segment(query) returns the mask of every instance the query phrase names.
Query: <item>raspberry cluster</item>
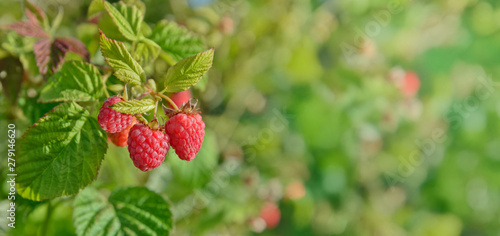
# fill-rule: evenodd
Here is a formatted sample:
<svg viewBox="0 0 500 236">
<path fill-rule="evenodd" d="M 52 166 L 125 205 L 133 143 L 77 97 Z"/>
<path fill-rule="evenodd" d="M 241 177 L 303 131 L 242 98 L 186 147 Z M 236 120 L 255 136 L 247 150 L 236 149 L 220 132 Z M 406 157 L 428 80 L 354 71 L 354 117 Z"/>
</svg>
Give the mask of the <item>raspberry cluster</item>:
<svg viewBox="0 0 500 236">
<path fill-rule="evenodd" d="M 106 100 L 100 110 L 98 117 L 98 122 L 103 129 L 108 132 L 108 137 L 115 145 L 123 147 L 128 146 L 130 157 L 136 167 L 143 171 L 148 171 L 159 166 L 164 159 L 171 145 L 180 159 L 190 161 L 195 158 L 201 147 L 205 133 L 205 126 L 201 116 L 195 108 L 196 104 L 192 104 L 191 100 L 182 105 L 180 109 L 173 109 L 163 106 L 165 113 L 168 115 L 169 119 L 164 126 L 159 126 L 156 118 L 147 124 L 147 121 L 138 121 L 133 115 L 123 114 L 108 107 L 123 100 L 120 96 L 113 96 Z"/>
</svg>

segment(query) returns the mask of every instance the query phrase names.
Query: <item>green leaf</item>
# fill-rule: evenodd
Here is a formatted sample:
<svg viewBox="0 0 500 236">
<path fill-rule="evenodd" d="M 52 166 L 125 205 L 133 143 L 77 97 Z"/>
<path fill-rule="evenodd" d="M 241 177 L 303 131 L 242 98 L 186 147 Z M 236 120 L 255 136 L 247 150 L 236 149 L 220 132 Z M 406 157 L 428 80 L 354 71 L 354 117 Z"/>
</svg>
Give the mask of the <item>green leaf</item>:
<svg viewBox="0 0 500 236">
<path fill-rule="evenodd" d="M 19 145 L 19 152 L 17 158 L 17 175 L 16 182 L 18 193 L 25 198 L 37 201 L 75 194 L 92 182 L 96 177 L 107 148 L 107 140 L 105 132 L 100 128 L 96 119 L 89 116 L 89 112 L 74 102 L 60 104 L 34 124 L 24 135 Z"/>
<path fill-rule="evenodd" d="M 143 20 L 143 16 L 139 9 L 135 6 L 127 7 L 124 3 L 117 5 L 118 9 L 108 2 L 104 1 L 104 7 L 111 17 L 113 21 L 118 28 L 119 32 L 126 38 L 131 41 L 135 41 L 138 39 L 141 25 Z"/>
<path fill-rule="evenodd" d="M 102 11 L 104 11 L 105 10 L 103 0 L 92 0 L 88 8 L 87 14 L 87 18 L 90 19 L 94 17 Z"/>
<path fill-rule="evenodd" d="M 147 65 L 154 61 L 158 56 L 161 50 L 160 46 L 158 46 L 155 42 L 151 40 L 146 38 L 142 38 L 137 44 L 135 52 L 134 57 L 137 61 L 141 62 L 142 65 Z"/>
<path fill-rule="evenodd" d="M 101 30 L 100 33 L 101 34 L 100 41 L 101 51 L 106 61 L 114 70 L 114 75 L 124 83 L 129 83 L 133 85 L 139 85 L 146 79 L 145 73 L 142 67 L 135 61 L 127 50 L 123 43 L 107 38 Z"/>
<path fill-rule="evenodd" d="M 155 108 L 155 104 L 154 100 L 150 99 L 144 99 L 140 100 L 134 100 L 124 101 L 113 104 L 113 105 L 109 107 L 121 113 L 130 114 L 141 114 L 149 111 Z"/>
<path fill-rule="evenodd" d="M 59 27 L 63 19 L 64 13 L 64 8 L 60 7 L 58 8 L 58 12 L 55 18 L 53 19 L 51 29 L 50 27 L 49 35 L 53 35 Z"/>
<path fill-rule="evenodd" d="M 178 92 L 183 91 L 198 83 L 205 73 L 211 68 L 213 60 L 214 53 L 214 49 L 210 49 L 193 56 L 180 61 L 168 70 L 165 79 L 165 91 L 170 92 Z"/>
<path fill-rule="evenodd" d="M 104 95 L 104 89 L 101 81 L 101 77 L 97 68 L 89 63 L 78 61 L 71 61 L 64 64 L 58 72 L 51 77 L 49 79 L 42 90 L 39 101 L 44 102 L 75 101 L 97 101 Z"/>
<path fill-rule="evenodd" d="M 73 217 L 77 235 L 92 235 L 96 236 L 107 235 L 168 235 L 172 227 L 172 215 L 170 209 L 170 205 L 159 195 L 143 187 L 133 187 L 127 188 L 115 189 L 110 195 L 107 201 L 97 190 L 90 188 L 83 191 L 75 198 Z"/>
<path fill-rule="evenodd" d="M 213 134 L 207 130 L 202 146 L 196 157 L 193 161 L 186 161 L 179 159 L 172 148 L 167 155 L 167 160 L 171 166 L 174 178 L 174 180 L 184 186 L 197 187 L 201 187 L 210 181 L 213 172 L 217 166 L 219 154 L 219 152 L 215 138 Z"/>
<path fill-rule="evenodd" d="M 158 23 L 154 29 L 150 38 L 158 44 L 162 49 L 164 51 L 170 54 L 170 55 L 174 60 L 178 61 L 184 58 L 195 55 L 197 53 L 206 49 L 201 39 L 196 36 L 183 27 L 171 22 L 161 21 L 163 22 Z"/>
</svg>

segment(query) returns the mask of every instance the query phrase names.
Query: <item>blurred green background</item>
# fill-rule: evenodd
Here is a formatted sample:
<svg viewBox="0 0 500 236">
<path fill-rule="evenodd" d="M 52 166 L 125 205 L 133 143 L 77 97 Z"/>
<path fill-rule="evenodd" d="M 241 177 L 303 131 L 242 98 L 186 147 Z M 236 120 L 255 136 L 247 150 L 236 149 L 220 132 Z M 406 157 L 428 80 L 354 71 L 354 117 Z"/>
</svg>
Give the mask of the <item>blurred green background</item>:
<svg viewBox="0 0 500 236">
<path fill-rule="evenodd" d="M 162 19 L 175 21 L 202 36 L 207 46 L 216 48 L 214 65 L 207 78 L 191 91 L 200 101 L 207 132 L 202 150 L 194 162 L 184 162 L 167 156 L 167 163 L 148 173 L 141 172 L 132 165 L 126 149 L 110 145 L 97 180 L 91 185 L 105 191 L 120 186 L 145 186 L 161 194 L 173 205 L 175 235 L 437 235 L 500 235 L 500 143 L 498 122 L 500 108 L 497 78 L 500 73 L 500 2 L 489 0 L 393 1 L 371 0 L 143 0 L 146 10 L 145 21 L 152 26 Z M 19 75 L 9 82 L 3 73 L 0 100 L 0 134 L 7 136 L 7 125 L 15 122 L 19 140 L 26 129 L 55 105 L 35 103 L 44 82 L 36 68 L 26 68 L 25 76 L 17 69 L 34 62 L 31 40 L 2 30 L 0 58 L 14 57 L 21 60 L 2 60 L 0 68 Z M 98 50 L 97 26 L 88 22 L 87 11 L 90 1 L 62 0 L 35 1 L 52 20 L 62 8 L 65 15 L 57 35 L 77 37 L 86 44 L 91 54 L 91 63 L 103 65 L 104 61 Z M 46 217 L 47 202 L 33 202 L 17 197 L 17 228 L 8 233 L 5 216 L 0 219 L 0 233 L 15 235 L 37 235 L 41 233 Z M 75 231 L 72 220 L 72 197 L 51 200 L 55 208 L 48 225 L 48 235 L 73 235 Z M 0 25 L 23 19 L 22 1 L 0 1 Z M 266 216 L 260 212 L 265 204 L 276 204 L 281 214 L 279 225 L 265 229 Z M 4 160 L 0 164 L 2 168 L 0 196 L 6 200 L 8 189 Z M 7 151 L 6 139 L 0 137 L 2 158 Z M 162 71 L 159 61 L 149 71 Z M 17 91 L 20 78 L 24 80 L 18 94 L 7 91 Z M 0 202 L 3 217 L 6 202 Z"/>
</svg>

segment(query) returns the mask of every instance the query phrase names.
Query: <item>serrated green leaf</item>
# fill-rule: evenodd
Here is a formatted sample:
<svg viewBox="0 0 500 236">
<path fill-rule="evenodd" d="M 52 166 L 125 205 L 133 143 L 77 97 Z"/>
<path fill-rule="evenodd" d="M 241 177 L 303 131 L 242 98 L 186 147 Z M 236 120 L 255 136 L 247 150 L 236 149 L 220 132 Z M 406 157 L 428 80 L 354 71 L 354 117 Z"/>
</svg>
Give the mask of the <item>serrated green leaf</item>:
<svg viewBox="0 0 500 236">
<path fill-rule="evenodd" d="M 97 68 L 89 63 L 77 61 L 71 61 L 64 64 L 58 72 L 51 77 L 49 79 L 42 90 L 39 101 L 46 102 L 73 101 L 97 101 L 104 95 L 104 89 L 101 81 L 101 77 Z"/>
<path fill-rule="evenodd" d="M 133 85 L 138 85 L 145 80 L 146 77 L 143 68 L 135 61 L 127 50 L 123 43 L 107 38 L 104 33 L 100 32 L 101 36 L 100 39 L 100 43 L 101 51 L 106 61 L 114 70 L 114 75 L 124 83 L 129 83 Z"/>
<path fill-rule="evenodd" d="M 155 104 L 154 100 L 150 99 L 144 99 L 140 100 L 134 100 L 124 101 L 113 104 L 113 105 L 109 107 L 121 113 L 130 114 L 141 114 L 149 111 L 155 108 Z"/>
<path fill-rule="evenodd" d="M 92 188 L 88 188 L 78 194 L 74 202 L 74 206 L 73 217 L 77 235 L 124 235 L 120 228 L 120 223 L 115 214 L 112 207 L 102 195 L 96 190 Z"/>
<path fill-rule="evenodd" d="M 183 91 L 198 83 L 205 73 L 211 68 L 213 60 L 214 53 L 214 49 L 209 49 L 209 50 L 199 53 L 196 55 L 185 59 L 180 61 L 168 70 L 165 79 L 165 91 L 170 92 L 178 92 Z"/>
<path fill-rule="evenodd" d="M 146 9 L 146 4 L 141 0 L 124 0 L 122 2 L 129 6 L 133 6 L 137 7 L 142 15 L 145 15 Z"/>
<path fill-rule="evenodd" d="M 193 34 L 183 27 L 180 26 L 175 23 L 163 21 L 158 23 L 154 29 L 150 38 L 154 41 L 160 46 L 162 50 L 170 54 L 170 55 L 174 60 L 178 61 L 184 58 L 195 55 L 195 54 L 206 49 L 201 39 Z"/>
<path fill-rule="evenodd" d="M 143 21 L 144 15 L 142 11 L 140 10 L 138 6 L 134 5 L 127 5 L 124 3 L 120 2 L 116 7 L 120 12 L 130 25 L 137 39 L 139 38 Z"/>
<path fill-rule="evenodd" d="M 96 119 L 90 117 L 89 112 L 74 102 L 60 104 L 34 124 L 24 135 L 19 145 L 19 152 L 17 158 L 17 171 L 16 184 L 18 193 L 25 198 L 36 201 L 75 194 L 92 182 L 96 177 L 107 147 L 107 140 L 105 132 L 100 128 Z"/>
<path fill-rule="evenodd" d="M 143 16 L 139 9 L 135 6 L 129 7 L 122 3 L 115 8 L 111 3 L 104 1 L 104 7 L 111 17 L 113 21 L 122 35 L 129 40 L 134 41 L 138 40 L 141 25 L 143 20 Z"/>
<path fill-rule="evenodd" d="M 142 38 L 137 44 L 134 56 L 134 58 L 138 61 L 143 65 L 147 65 L 154 61 L 158 56 L 161 50 L 160 46 L 158 46 L 155 42 L 151 40 L 146 38 Z"/>
<path fill-rule="evenodd" d="M 174 181 L 178 182 L 185 186 L 196 187 L 200 187 L 209 182 L 214 171 L 217 166 L 219 153 L 214 135 L 209 131 L 207 129 L 202 146 L 195 159 L 188 162 L 180 159 L 175 153 L 173 149 L 170 150 L 166 158 L 170 165 L 174 176 Z"/>
<path fill-rule="evenodd" d="M 77 235 L 92 235 L 96 236 L 107 235 L 169 235 L 172 225 L 172 215 L 170 209 L 170 205 L 159 195 L 143 187 L 126 188 L 116 189 L 110 194 L 108 201 L 93 188 L 86 189 L 79 194 L 75 200 L 73 216 Z"/>
</svg>

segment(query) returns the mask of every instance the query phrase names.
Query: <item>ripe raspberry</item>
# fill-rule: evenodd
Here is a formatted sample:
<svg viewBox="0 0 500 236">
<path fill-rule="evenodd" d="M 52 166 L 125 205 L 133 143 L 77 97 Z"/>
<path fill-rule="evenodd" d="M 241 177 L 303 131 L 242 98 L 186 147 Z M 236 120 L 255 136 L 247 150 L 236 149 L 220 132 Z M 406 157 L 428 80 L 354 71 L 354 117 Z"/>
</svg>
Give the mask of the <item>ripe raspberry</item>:
<svg viewBox="0 0 500 236">
<path fill-rule="evenodd" d="M 134 118 L 132 122 L 128 127 L 121 131 L 116 133 L 107 133 L 108 138 L 116 145 L 122 147 L 123 147 L 127 146 L 127 142 L 129 134 L 130 129 L 137 123 L 137 120 Z"/>
<path fill-rule="evenodd" d="M 267 228 L 273 228 L 278 225 L 281 217 L 281 214 L 280 210 L 276 204 L 270 202 L 265 204 L 261 210 L 260 215 L 261 218 L 266 222 Z"/>
<path fill-rule="evenodd" d="M 184 104 L 188 102 L 192 97 L 192 95 L 189 89 L 184 91 L 173 93 L 170 97 L 175 104 L 179 107 L 180 107 Z"/>
<path fill-rule="evenodd" d="M 417 74 L 411 71 L 407 71 L 405 76 L 404 79 L 403 83 L 401 87 L 401 90 L 404 95 L 408 97 L 412 97 L 416 95 L 420 87 L 420 81 Z"/>
<path fill-rule="evenodd" d="M 193 107 L 197 104 L 192 105 L 190 100 L 188 103 L 183 106 L 180 111 L 175 111 L 164 107 L 170 118 L 165 125 L 165 130 L 171 140 L 171 145 L 180 159 L 188 161 L 193 160 L 200 149 L 202 144 L 205 133 L 205 125 L 201 117 Z"/>
<path fill-rule="evenodd" d="M 161 131 L 160 130 L 156 131 L 150 129 L 149 127 L 139 123 L 134 125 L 131 129 L 129 133 L 128 142 L 128 150 L 135 166 L 143 171 L 147 171 L 152 169 L 158 167 L 165 158 L 169 148 L 169 136 Z"/>
<path fill-rule="evenodd" d="M 108 107 L 114 104 L 124 100 L 118 96 L 112 96 L 107 99 L 103 104 L 99 112 L 98 118 L 98 122 L 101 128 L 110 133 L 114 133 L 119 132 L 123 130 L 129 126 L 135 118 L 133 115 L 131 115 L 120 113 Z"/>
</svg>

